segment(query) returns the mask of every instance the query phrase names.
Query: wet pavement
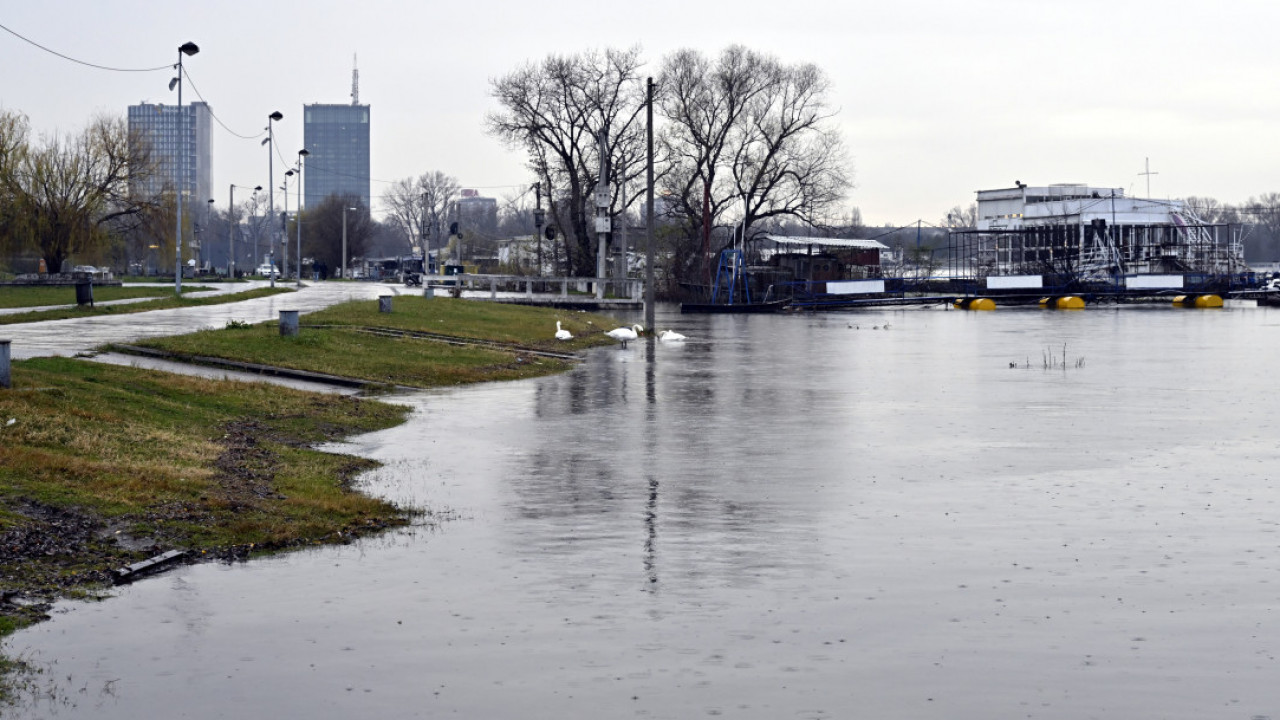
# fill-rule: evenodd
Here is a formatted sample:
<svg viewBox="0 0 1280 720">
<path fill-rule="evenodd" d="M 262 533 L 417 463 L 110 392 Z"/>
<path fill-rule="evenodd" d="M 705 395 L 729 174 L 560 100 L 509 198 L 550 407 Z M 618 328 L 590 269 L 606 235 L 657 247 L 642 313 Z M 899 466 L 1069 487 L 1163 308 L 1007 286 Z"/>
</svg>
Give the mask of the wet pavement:
<svg viewBox="0 0 1280 720">
<path fill-rule="evenodd" d="M 752 317 L 660 315 L 659 324 L 690 336 L 684 343 L 639 342 L 591 351 L 587 361 L 563 376 L 406 395 L 414 412 L 406 424 L 332 446 L 385 464 L 360 478 L 363 489 L 453 518 L 362 541 L 241 564 L 189 566 L 129 587 L 102 603 L 61 603 L 53 620 L 13 636 L 8 648 L 44 669 L 40 694 L 14 710 L 14 717 L 136 718 L 167 708 L 187 718 L 280 717 L 760 718 L 1264 718 L 1280 716 L 1277 655 L 1280 555 L 1280 421 L 1268 383 L 1280 348 L 1280 310 L 1184 311 L 1153 307 L 1059 312 L 1032 309 L 978 313 L 919 310 Z"/>
<path fill-rule="evenodd" d="M 45 356 L 72 356 L 111 342 L 127 342 L 144 338 L 181 334 L 203 329 L 224 327 L 230 321 L 253 323 L 278 319 L 281 310 L 297 310 L 304 314 L 350 300 L 372 300 L 382 295 L 419 294 L 423 291 L 398 285 L 377 283 L 345 283 L 336 282 L 307 282 L 296 292 L 234 303 L 121 315 L 70 319 L 0 326 L 0 339 L 11 339 L 11 355 L 14 360 Z M 269 285 L 265 281 L 228 286 L 194 296 L 235 292 Z"/>
</svg>

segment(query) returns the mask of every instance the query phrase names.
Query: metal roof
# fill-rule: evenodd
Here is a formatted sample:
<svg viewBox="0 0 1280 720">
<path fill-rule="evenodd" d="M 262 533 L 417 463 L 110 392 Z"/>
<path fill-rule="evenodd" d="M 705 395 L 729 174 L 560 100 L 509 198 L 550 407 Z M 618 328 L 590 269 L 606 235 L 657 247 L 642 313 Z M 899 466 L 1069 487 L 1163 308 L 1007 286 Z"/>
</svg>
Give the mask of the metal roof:
<svg viewBox="0 0 1280 720">
<path fill-rule="evenodd" d="M 875 240 L 867 239 L 853 239 L 781 236 L 765 234 L 763 238 L 777 243 L 787 245 L 814 245 L 846 248 L 887 250 L 888 246 Z"/>
</svg>

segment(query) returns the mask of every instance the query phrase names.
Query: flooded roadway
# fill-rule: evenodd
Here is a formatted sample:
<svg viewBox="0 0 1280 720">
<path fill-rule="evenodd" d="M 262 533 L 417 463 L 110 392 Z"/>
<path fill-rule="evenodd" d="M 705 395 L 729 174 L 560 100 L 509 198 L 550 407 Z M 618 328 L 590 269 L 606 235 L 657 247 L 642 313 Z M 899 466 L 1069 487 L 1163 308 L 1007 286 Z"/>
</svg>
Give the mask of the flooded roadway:
<svg viewBox="0 0 1280 720">
<path fill-rule="evenodd" d="M 1270 376 L 1280 349 L 1280 313 L 1274 310 L 1184 311 L 1153 307 L 1062 313 L 1029 309 L 979 313 L 919 310 L 788 316 L 660 316 L 691 340 L 600 349 L 566 376 L 413 395 L 410 423 L 336 446 L 386 463 L 362 478 L 365 489 L 456 518 L 355 543 L 240 564 L 191 566 L 123 589 L 104 603 L 61 603 L 53 620 L 12 637 L 8 649 L 45 668 L 43 696 L 18 709 L 16 717 L 231 717 L 810 718 L 1278 718 L 1280 453 Z"/>
<path fill-rule="evenodd" d="M 126 342 L 144 338 L 181 334 L 203 329 L 224 327 L 231 321 L 254 323 L 277 319 L 281 310 L 296 310 L 307 313 L 349 300 L 372 300 L 380 295 L 409 293 L 421 295 L 421 291 L 394 285 L 375 283 L 307 282 L 295 292 L 233 303 L 118 315 L 90 317 L 0 326 L 0 338 L 11 339 L 11 355 L 14 360 L 43 356 L 73 356 L 110 342 Z M 191 293 L 193 297 L 230 293 L 268 286 L 268 282 L 257 281 L 249 283 L 223 284 L 215 291 Z M 29 310 L 21 307 L 14 312 Z"/>
</svg>

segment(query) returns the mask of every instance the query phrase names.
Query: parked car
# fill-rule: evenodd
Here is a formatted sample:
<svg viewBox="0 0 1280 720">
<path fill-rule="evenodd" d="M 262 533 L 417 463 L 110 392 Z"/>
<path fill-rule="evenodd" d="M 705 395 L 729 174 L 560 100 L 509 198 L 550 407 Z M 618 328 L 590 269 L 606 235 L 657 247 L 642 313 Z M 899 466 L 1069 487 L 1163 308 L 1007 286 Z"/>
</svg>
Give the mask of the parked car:
<svg viewBox="0 0 1280 720">
<path fill-rule="evenodd" d="M 279 271 L 274 265 L 265 263 L 257 268 L 256 274 L 266 277 L 279 277 Z"/>
</svg>

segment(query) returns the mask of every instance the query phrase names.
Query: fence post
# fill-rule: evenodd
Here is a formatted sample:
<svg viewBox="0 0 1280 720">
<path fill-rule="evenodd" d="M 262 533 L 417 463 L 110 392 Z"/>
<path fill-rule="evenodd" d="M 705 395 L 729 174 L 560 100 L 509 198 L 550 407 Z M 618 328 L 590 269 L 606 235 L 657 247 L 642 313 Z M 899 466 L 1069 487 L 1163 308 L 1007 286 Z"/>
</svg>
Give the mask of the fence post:
<svg viewBox="0 0 1280 720">
<path fill-rule="evenodd" d="M 497 280 L 494 278 L 490 278 L 490 294 L 491 300 L 495 300 L 497 291 Z"/>
<path fill-rule="evenodd" d="M 281 336 L 297 336 L 299 333 L 299 310 L 281 310 L 279 313 L 279 332 Z"/>
<path fill-rule="evenodd" d="M 533 298 L 533 280 L 526 280 L 526 298 Z"/>
</svg>

